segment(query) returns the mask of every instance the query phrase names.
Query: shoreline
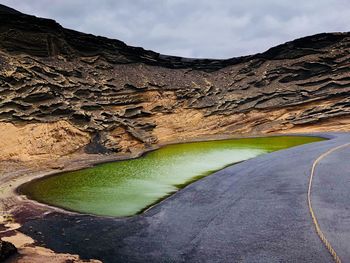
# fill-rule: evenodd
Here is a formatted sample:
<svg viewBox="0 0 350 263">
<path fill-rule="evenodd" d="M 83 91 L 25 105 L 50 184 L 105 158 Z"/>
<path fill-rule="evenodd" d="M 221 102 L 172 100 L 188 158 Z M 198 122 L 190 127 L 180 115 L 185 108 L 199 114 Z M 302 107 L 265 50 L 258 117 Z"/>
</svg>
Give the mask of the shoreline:
<svg viewBox="0 0 350 263">
<path fill-rule="evenodd" d="M 325 134 L 318 133 L 317 136 L 332 139 L 319 142 L 302 145 L 266 154 L 226 168 L 193 183 L 184 188 L 141 215 L 130 218 L 106 218 L 82 215 L 72 215 L 60 213 L 51 213 L 38 218 L 32 218 L 21 227 L 20 231 L 32 237 L 40 244 L 62 253 L 77 253 L 83 258 L 97 258 L 106 262 L 141 262 L 165 259 L 171 254 L 175 262 L 198 262 L 194 260 L 219 258 L 223 261 L 229 257 L 236 261 L 243 256 L 259 256 L 262 251 L 273 259 L 275 255 L 282 261 L 299 258 L 324 262 L 329 262 L 327 253 L 316 235 L 307 210 L 305 199 L 309 170 L 315 158 L 329 149 L 348 141 L 350 134 Z M 264 240 L 267 249 L 257 251 L 255 246 Z M 208 248 L 223 241 L 226 245 L 216 247 L 214 251 Z M 287 245 L 281 247 L 280 240 Z M 306 238 L 303 242 L 299 238 Z M 189 246 L 182 246 L 185 242 Z M 203 248 L 198 244 L 203 244 Z"/>
<path fill-rule="evenodd" d="M 181 188 L 174 192 L 167 195 L 149 206 L 146 207 L 136 214 L 129 216 L 117 217 L 113 216 L 99 215 L 79 212 L 52 205 L 29 198 L 25 195 L 21 194 L 20 189 L 23 186 L 34 181 L 53 176 L 58 176 L 63 173 L 81 170 L 97 166 L 102 164 L 135 159 L 140 158 L 151 152 L 158 150 L 169 145 L 182 144 L 211 141 L 215 141 L 237 139 L 244 139 L 264 137 L 263 138 L 285 136 L 296 136 L 319 137 L 326 139 L 325 137 L 319 136 L 316 134 L 291 133 L 287 134 L 280 133 L 265 135 L 239 136 L 230 136 L 222 135 L 217 137 L 211 136 L 205 136 L 201 138 L 195 138 L 194 140 L 178 141 L 174 141 L 157 145 L 151 148 L 146 149 L 134 155 L 125 155 L 125 156 L 116 154 L 108 155 L 109 154 L 96 156 L 101 157 L 100 160 L 89 160 L 90 155 L 85 158 L 79 159 L 76 161 L 83 161 L 85 164 L 79 165 L 72 165 L 76 160 L 72 160 L 68 165 L 72 166 L 65 169 L 57 169 L 39 174 L 35 173 L 23 182 L 22 181 L 14 187 L 12 187 L 13 195 L 18 198 L 22 202 L 27 202 L 35 206 L 46 209 L 50 212 L 56 212 L 69 214 L 82 215 L 106 218 L 130 218 L 141 214 L 155 206 L 159 203 L 175 193 L 182 188 Z M 231 163 L 218 170 L 219 171 L 237 163 Z M 185 186 L 201 179 L 200 177 L 199 179 L 185 183 Z"/>
<path fill-rule="evenodd" d="M 223 140 L 249 138 L 262 137 L 291 136 L 314 136 L 329 139 L 324 133 L 290 133 L 286 134 L 282 133 L 276 133 L 272 134 L 266 134 L 247 136 L 234 136 L 230 135 L 210 136 L 204 136 L 191 140 L 183 141 L 176 141 L 160 144 L 154 147 L 146 149 L 133 155 L 122 155 L 118 154 L 108 155 L 100 155 L 74 154 L 67 161 L 65 157 L 59 159 L 54 165 L 57 168 L 49 168 L 43 169 L 39 166 L 6 173 L 0 180 L 0 184 L 2 184 L 0 196 L 1 198 L 1 210 L 4 215 L 8 215 L 11 219 L 12 223 L 1 218 L 0 225 L 8 229 L 0 232 L 0 238 L 8 232 L 20 237 L 11 239 L 10 240 L 21 247 L 25 248 L 26 246 L 36 244 L 34 240 L 18 231 L 17 229 L 21 227 L 30 217 L 40 217 L 52 213 L 58 213 L 66 215 L 86 216 L 90 216 L 102 218 L 118 218 L 116 217 L 100 216 L 80 213 L 42 203 L 28 198 L 20 194 L 19 189 L 21 186 L 34 180 L 38 180 L 48 176 L 53 176 L 65 172 L 78 170 L 91 167 L 105 163 L 131 159 L 138 158 L 150 152 L 171 144 L 192 143 L 203 141 Z M 157 202 L 140 213 L 129 217 L 135 217 L 142 214 L 166 200 L 176 193 L 172 193 L 164 198 L 161 202 Z M 29 244 L 23 244 L 22 239 L 30 240 Z"/>
</svg>

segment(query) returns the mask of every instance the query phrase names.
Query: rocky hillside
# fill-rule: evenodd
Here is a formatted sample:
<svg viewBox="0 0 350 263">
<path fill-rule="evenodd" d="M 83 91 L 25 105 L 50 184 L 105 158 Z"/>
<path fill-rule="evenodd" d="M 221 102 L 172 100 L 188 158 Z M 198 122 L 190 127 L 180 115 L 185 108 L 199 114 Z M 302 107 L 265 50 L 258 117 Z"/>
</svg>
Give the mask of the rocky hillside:
<svg viewBox="0 0 350 263">
<path fill-rule="evenodd" d="M 350 129 L 350 33 L 338 33 L 320 34 L 299 39 L 274 47 L 261 54 L 224 60 L 192 59 L 163 55 L 135 47 L 131 47 L 120 41 L 78 32 L 64 28 L 52 20 L 26 15 L 4 7 L 0 7 L 0 122 L 1 150 L 0 159 L 30 159 L 35 156 L 65 155 L 82 148 L 86 153 L 107 152 L 118 152 L 129 153 L 141 151 L 153 145 L 218 135 L 249 135 L 284 132 Z"/>
</svg>

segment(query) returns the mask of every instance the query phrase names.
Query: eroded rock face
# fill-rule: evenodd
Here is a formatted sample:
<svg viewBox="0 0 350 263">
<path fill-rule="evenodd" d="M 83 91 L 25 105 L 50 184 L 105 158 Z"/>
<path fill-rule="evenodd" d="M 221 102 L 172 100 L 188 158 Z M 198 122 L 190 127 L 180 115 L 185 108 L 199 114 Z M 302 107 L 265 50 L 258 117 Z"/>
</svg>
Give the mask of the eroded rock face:
<svg viewBox="0 0 350 263">
<path fill-rule="evenodd" d="M 330 129 L 341 129 L 336 122 L 350 123 L 350 67 L 350 33 L 321 34 L 303 38 L 272 48 L 265 53 L 225 60 L 191 59 L 161 55 L 154 52 L 128 46 L 122 42 L 65 29 L 54 21 L 16 13 L 6 12 L 0 15 L 0 121 L 23 125 L 31 123 L 54 123 L 65 120 L 84 134 L 88 134 L 91 142 L 86 151 L 97 152 L 126 152 L 136 149 L 140 150 L 151 145 L 215 134 L 241 135 L 302 130 L 306 127 L 314 130 L 325 125 Z"/>
<path fill-rule="evenodd" d="M 85 146 L 90 142 L 90 136 L 89 134 L 78 129 L 66 121 L 56 121 L 58 122 L 46 123 L 31 123 L 24 125 L 15 125 L 11 123 L 0 123 L 0 161 L 8 160 L 29 161 L 34 158 L 53 160 L 72 153 Z"/>
</svg>

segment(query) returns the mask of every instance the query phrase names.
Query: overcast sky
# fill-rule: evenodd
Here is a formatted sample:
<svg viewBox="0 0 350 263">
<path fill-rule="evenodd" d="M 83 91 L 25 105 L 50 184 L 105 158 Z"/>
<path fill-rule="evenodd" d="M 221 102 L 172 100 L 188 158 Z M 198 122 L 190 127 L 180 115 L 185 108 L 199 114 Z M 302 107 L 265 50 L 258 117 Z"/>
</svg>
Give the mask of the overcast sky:
<svg viewBox="0 0 350 263">
<path fill-rule="evenodd" d="M 165 54 L 189 57 L 225 58 L 251 54 L 264 51 L 272 46 L 300 37 L 321 32 L 350 31 L 350 0 L 344 0 L 93 0 L 0 0 L 2 4 L 10 6 L 22 12 L 48 18 L 53 18 L 65 27 L 121 40 L 130 45 L 139 46 Z"/>
</svg>

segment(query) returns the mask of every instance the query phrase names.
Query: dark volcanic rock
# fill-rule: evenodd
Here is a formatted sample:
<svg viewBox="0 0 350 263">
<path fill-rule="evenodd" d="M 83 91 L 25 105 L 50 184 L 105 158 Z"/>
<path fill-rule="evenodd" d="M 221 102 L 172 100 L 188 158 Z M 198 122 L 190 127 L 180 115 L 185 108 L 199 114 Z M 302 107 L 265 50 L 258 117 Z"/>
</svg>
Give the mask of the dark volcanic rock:
<svg viewBox="0 0 350 263">
<path fill-rule="evenodd" d="M 11 256 L 17 253 L 17 249 L 16 248 L 12 243 L 5 241 L 0 240 L 0 262 L 2 262 L 4 261 Z"/>
<path fill-rule="evenodd" d="M 97 133 L 98 134 L 94 134 L 92 138 L 90 143 L 87 145 L 86 145 L 84 149 L 86 153 L 93 154 L 98 154 L 96 153 L 105 154 L 110 153 L 110 151 L 103 145 L 103 141 L 101 137 L 101 134 Z"/>
<path fill-rule="evenodd" d="M 21 14 L 20 12 L 16 10 L 9 7 L 5 6 L 1 4 L 0 5 L 0 14 Z"/>
</svg>

